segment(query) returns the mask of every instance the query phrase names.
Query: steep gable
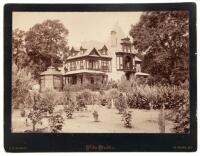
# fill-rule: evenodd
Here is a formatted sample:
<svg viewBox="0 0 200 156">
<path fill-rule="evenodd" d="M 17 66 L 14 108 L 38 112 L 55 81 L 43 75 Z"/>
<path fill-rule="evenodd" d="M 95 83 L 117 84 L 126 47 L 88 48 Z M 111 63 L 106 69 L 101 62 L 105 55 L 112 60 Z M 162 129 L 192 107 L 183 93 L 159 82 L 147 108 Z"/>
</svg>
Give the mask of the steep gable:
<svg viewBox="0 0 200 156">
<path fill-rule="evenodd" d="M 89 54 L 89 55 L 96 56 L 100 56 L 99 52 L 95 49 L 97 48 L 93 48 Z"/>
<path fill-rule="evenodd" d="M 99 52 L 103 55 L 108 55 L 107 50 L 108 52 L 108 49 L 105 44 L 100 50 L 99 48 Z"/>
</svg>

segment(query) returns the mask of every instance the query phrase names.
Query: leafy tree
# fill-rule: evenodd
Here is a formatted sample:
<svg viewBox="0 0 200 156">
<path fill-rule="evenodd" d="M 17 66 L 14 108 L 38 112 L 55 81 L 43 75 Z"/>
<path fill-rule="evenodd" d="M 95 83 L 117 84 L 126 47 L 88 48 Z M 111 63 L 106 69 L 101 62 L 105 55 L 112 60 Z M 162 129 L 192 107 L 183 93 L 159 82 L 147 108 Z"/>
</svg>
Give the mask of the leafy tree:
<svg viewBox="0 0 200 156">
<path fill-rule="evenodd" d="M 64 26 L 59 20 L 47 20 L 42 23 L 38 24 L 35 25 L 26 32 L 25 37 L 25 42 L 26 42 L 25 46 L 27 53 L 30 58 L 29 66 L 32 71 L 32 72 L 36 77 L 36 79 L 40 72 L 44 71 L 49 66 L 53 64 L 54 66 L 58 66 L 58 64 L 62 63 L 63 56 L 68 52 L 67 42 L 66 38 L 68 34 L 68 31 Z"/>
<path fill-rule="evenodd" d="M 34 82 L 31 78 L 31 75 L 26 68 L 20 69 L 18 70 L 14 62 L 12 65 L 12 105 L 14 109 L 19 109 L 17 108 L 24 109 L 27 102 L 26 102 L 28 94 L 29 89 L 30 89 Z"/>
<path fill-rule="evenodd" d="M 32 131 L 33 132 L 38 132 L 39 130 L 37 127 L 38 124 L 41 123 L 42 119 L 49 117 L 50 118 L 49 122 L 53 122 L 53 126 L 55 126 L 54 122 L 59 121 L 61 120 L 56 118 L 61 118 L 55 115 L 55 107 L 58 102 L 58 99 L 55 92 L 51 90 L 47 90 L 43 93 L 41 93 L 33 91 L 29 91 L 29 95 L 25 98 L 27 98 L 29 103 L 27 106 L 30 110 L 28 117 L 31 121 L 33 126 Z M 50 123 L 50 127 L 52 126 Z"/>
<path fill-rule="evenodd" d="M 21 69 L 27 66 L 29 61 L 29 58 L 25 50 L 25 31 L 19 30 L 20 29 L 15 29 L 12 33 L 12 48 L 13 64 L 14 62 L 18 69 Z"/>
<path fill-rule="evenodd" d="M 143 70 L 149 73 L 156 78 L 157 81 L 161 81 L 164 83 L 171 83 L 178 84 L 180 80 L 183 82 L 188 79 L 188 64 L 189 42 L 189 16 L 188 12 L 184 11 L 161 11 L 157 12 L 153 11 L 151 12 L 145 12 L 141 17 L 139 23 L 131 27 L 130 34 L 133 39 L 133 43 L 135 47 L 139 53 L 144 53 Z"/>
</svg>

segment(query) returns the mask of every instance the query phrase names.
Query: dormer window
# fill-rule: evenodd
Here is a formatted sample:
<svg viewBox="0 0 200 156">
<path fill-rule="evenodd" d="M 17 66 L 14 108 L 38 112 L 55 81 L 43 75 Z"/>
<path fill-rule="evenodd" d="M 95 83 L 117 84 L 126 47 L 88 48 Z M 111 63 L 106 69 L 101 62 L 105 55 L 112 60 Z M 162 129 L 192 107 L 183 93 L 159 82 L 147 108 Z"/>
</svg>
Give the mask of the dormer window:
<svg viewBox="0 0 200 156">
<path fill-rule="evenodd" d="M 80 54 L 84 54 L 87 49 L 86 49 L 81 46 L 80 49 Z"/>
<path fill-rule="evenodd" d="M 101 48 L 103 49 L 98 50 L 100 51 L 102 55 L 107 55 L 107 51 L 108 51 L 107 47 L 105 45 Z"/>
<path fill-rule="evenodd" d="M 102 53 L 103 55 L 107 55 L 107 51 L 105 50 L 103 50 Z"/>
</svg>

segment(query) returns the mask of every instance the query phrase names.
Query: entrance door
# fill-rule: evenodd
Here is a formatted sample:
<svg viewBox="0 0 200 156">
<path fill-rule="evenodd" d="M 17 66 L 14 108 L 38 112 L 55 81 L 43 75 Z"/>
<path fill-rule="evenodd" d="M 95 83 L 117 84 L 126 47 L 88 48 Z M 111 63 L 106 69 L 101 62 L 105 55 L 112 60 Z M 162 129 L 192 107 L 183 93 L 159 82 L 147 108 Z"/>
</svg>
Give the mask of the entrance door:
<svg viewBox="0 0 200 156">
<path fill-rule="evenodd" d="M 75 75 L 76 76 L 72 76 L 72 81 L 71 79 L 72 84 L 76 84 L 77 82 L 77 76 Z"/>
</svg>

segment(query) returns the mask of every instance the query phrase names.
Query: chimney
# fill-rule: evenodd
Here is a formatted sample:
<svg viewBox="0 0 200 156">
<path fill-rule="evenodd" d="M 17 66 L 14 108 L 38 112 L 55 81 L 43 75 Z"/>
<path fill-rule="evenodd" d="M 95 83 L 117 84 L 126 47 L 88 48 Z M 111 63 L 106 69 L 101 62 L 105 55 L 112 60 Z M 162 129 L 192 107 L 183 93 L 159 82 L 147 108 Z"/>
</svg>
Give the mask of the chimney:
<svg viewBox="0 0 200 156">
<path fill-rule="evenodd" d="M 112 30 L 111 33 L 111 47 L 117 47 L 117 32 Z"/>
</svg>

